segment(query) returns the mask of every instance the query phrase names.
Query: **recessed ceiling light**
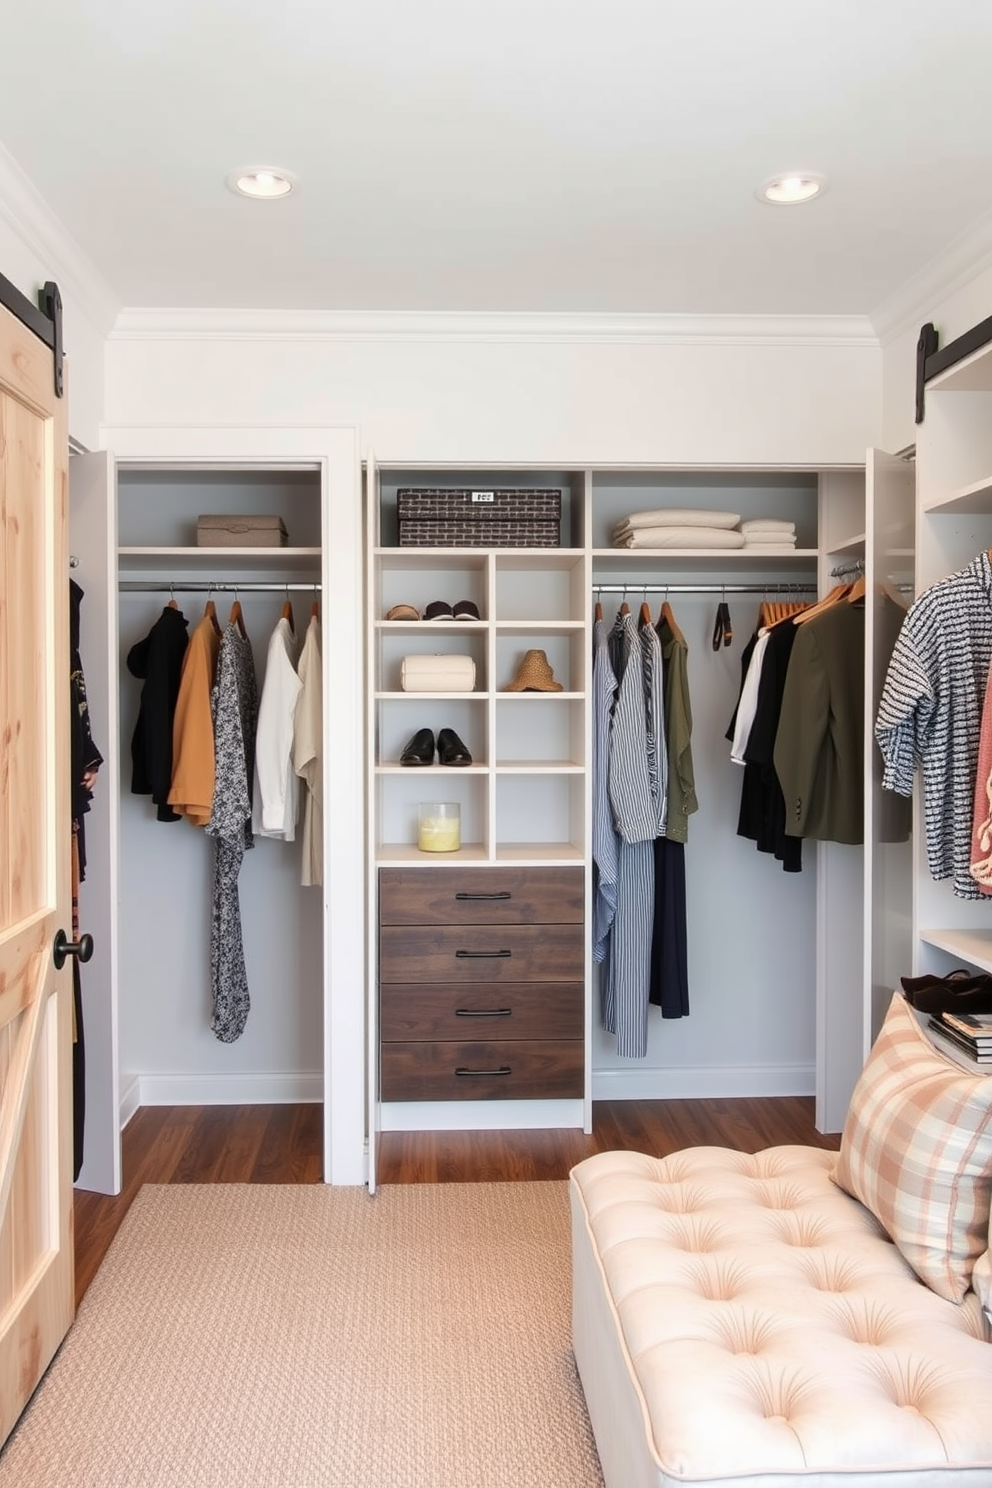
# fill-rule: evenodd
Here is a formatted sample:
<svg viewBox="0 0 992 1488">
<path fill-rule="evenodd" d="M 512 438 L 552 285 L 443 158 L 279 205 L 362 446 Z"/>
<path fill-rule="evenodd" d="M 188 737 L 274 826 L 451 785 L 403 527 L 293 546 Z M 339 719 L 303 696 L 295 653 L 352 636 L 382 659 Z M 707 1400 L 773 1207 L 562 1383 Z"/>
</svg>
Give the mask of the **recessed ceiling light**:
<svg viewBox="0 0 992 1488">
<path fill-rule="evenodd" d="M 226 179 L 227 186 L 235 193 L 257 200 L 277 200 L 285 197 L 293 191 L 297 183 L 295 179 L 285 171 L 267 167 L 257 167 L 233 172 Z"/>
<path fill-rule="evenodd" d="M 807 202 L 822 194 L 826 188 L 826 180 L 821 176 L 808 172 L 794 172 L 776 176 L 764 182 L 757 192 L 758 200 L 774 205 L 795 205 Z"/>
</svg>

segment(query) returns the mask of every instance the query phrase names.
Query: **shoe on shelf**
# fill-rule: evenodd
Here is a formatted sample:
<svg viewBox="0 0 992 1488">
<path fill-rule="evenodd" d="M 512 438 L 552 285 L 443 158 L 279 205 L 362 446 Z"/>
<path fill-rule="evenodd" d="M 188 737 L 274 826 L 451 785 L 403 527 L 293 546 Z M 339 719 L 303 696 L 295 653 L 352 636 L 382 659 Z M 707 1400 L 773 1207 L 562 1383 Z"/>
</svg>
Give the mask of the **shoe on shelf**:
<svg viewBox="0 0 992 1488">
<path fill-rule="evenodd" d="M 455 618 L 452 606 L 444 600 L 435 600 L 428 604 L 424 612 L 424 620 L 451 620 Z"/>
<path fill-rule="evenodd" d="M 476 604 L 472 600 L 464 599 L 456 602 L 453 608 L 453 619 L 458 620 L 480 620 L 480 613 Z"/>
<path fill-rule="evenodd" d="M 921 989 L 906 996 L 916 1011 L 933 1015 L 945 1012 L 970 1013 L 992 1013 L 992 978 L 986 978 L 967 984 L 943 984 Z"/>
<path fill-rule="evenodd" d="M 451 728 L 442 728 L 439 732 L 437 741 L 438 757 L 439 763 L 444 766 L 454 766 L 459 767 L 471 765 L 473 761 L 470 752 L 456 733 Z"/>
<path fill-rule="evenodd" d="M 966 981 L 972 981 L 976 979 L 976 975 L 980 978 L 981 974 L 976 974 L 963 967 L 956 969 L 944 976 L 926 974 L 918 976 L 903 976 L 900 981 L 904 992 L 914 992 L 925 988 Z"/>
<path fill-rule="evenodd" d="M 435 746 L 434 733 L 428 728 L 422 728 L 413 735 L 401 754 L 400 763 L 404 766 L 430 766 L 434 764 Z"/>
<path fill-rule="evenodd" d="M 420 621 L 420 613 L 412 604 L 401 603 L 391 607 L 386 613 L 385 617 L 386 621 Z"/>
</svg>

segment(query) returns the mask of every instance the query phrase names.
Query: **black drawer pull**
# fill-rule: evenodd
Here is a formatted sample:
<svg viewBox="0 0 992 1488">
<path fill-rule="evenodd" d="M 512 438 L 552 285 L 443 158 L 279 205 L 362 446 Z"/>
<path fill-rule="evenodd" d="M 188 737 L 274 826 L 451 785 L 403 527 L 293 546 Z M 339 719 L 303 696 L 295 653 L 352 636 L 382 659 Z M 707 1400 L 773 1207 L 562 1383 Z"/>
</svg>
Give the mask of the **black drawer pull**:
<svg viewBox="0 0 992 1488">
<path fill-rule="evenodd" d="M 476 893 L 458 891 L 455 895 L 456 901 L 509 901 L 513 896 L 509 891 L 487 892 Z"/>
<path fill-rule="evenodd" d="M 475 951 L 459 949 L 454 952 L 456 958 L 467 959 L 483 959 L 508 958 L 512 956 L 512 951 L 509 949 L 503 949 L 492 951 Z"/>
<path fill-rule="evenodd" d="M 459 1008 L 455 1009 L 455 1015 L 461 1017 L 508 1017 L 512 1015 L 512 1009 L 508 1008 L 480 1009 L 478 1010 Z"/>
<path fill-rule="evenodd" d="M 465 1068 L 456 1068 L 454 1072 L 457 1077 L 478 1077 L 501 1076 L 509 1076 L 512 1072 L 511 1067 L 507 1066 L 503 1066 L 495 1069 L 483 1070 L 473 1070 Z"/>
</svg>

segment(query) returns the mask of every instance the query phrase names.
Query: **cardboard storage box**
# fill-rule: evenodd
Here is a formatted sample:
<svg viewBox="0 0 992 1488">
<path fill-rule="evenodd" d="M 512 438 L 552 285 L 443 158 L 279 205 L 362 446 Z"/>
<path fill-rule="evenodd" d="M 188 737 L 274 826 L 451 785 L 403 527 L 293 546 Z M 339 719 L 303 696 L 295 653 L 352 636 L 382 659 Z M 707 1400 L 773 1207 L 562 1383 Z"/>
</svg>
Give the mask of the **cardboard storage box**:
<svg viewBox="0 0 992 1488">
<path fill-rule="evenodd" d="M 197 545 L 204 547 L 281 547 L 287 545 L 287 530 L 281 517 L 274 515 L 223 515 L 199 515 L 197 523 Z"/>
</svg>

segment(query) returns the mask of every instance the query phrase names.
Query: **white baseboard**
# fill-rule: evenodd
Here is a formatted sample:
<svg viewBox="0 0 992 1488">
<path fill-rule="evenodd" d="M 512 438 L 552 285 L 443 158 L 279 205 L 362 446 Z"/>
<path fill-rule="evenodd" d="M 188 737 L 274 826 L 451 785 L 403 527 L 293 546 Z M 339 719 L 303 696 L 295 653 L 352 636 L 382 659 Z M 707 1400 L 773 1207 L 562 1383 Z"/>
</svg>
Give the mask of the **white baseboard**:
<svg viewBox="0 0 992 1488">
<path fill-rule="evenodd" d="M 288 1072 L 243 1072 L 228 1074 L 143 1074 L 134 1079 L 139 1093 L 138 1105 L 151 1106 L 174 1105 L 280 1104 L 299 1102 L 319 1103 L 323 1101 L 323 1076 L 319 1073 Z"/>
<path fill-rule="evenodd" d="M 381 1131 L 436 1131 L 582 1128 L 584 1117 L 582 1100 L 562 1100 L 542 1101 L 497 1101 L 403 1102 L 383 1103 L 381 1110 Z"/>
<path fill-rule="evenodd" d="M 140 1076 L 122 1074 L 120 1081 L 120 1128 L 122 1132 L 142 1104 Z"/>
<path fill-rule="evenodd" d="M 698 1067 L 686 1066 L 632 1070 L 626 1069 L 593 1070 L 592 1078 L 592 1100 L 644 1100 L 795 1096 L 812 1096 L 815 1092 L 815 1066 L 798 1065 Z"/>
</svg>

